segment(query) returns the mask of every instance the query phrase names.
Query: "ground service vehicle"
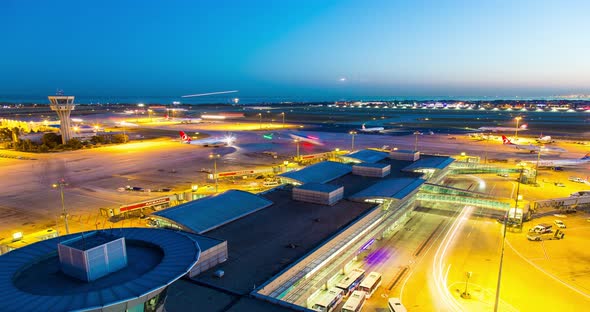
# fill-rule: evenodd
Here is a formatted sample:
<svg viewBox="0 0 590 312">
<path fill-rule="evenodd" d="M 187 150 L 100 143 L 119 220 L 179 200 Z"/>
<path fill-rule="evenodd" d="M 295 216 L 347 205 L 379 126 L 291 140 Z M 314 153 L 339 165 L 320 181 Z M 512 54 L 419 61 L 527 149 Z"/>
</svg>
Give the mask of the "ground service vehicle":
<svg viewBox="0 0 590 312">
<path fill-rule="evenodd" d="M 527 239 L 531 241 L 553 240 L 556 240 L 563 239 L 565 234 L 561 231 L 559 230 L 554 231 L 556 232 L 541 233 L 543 234 L 537 233 L 530 233 L 527 235 Z"/>
<path fill-rule="evenodd" d="M 360 284 L 358 289 L 365 292 L 367 298 L 370 298 L 377 288 L 380 287 L 382 281 L 382 277 L 380 273 L 376 272 L 372 272 L 367 275 L 367 276 Z"/>
<path fill-rule="evenodd" d="M 566 225 L 562 222 L 564 221 L 559 220 L 555 220 L 554 223 L 558 228 L 566 228 Z"/>
<path fill-rule="evenodd" d="M 349 298 L 344 305 L 341 311 L 342 312 L 357 312 L 361 311 L 366 299 L 366 295 L 364 291 L 356 290 L 354 291 L 353 291 Z"/>
<path fill-rule="evenodd" d="M 355 290 L 358 285 L 360 284 L 363 279 L 365 275 L 365 271 L 361 269 L 355 268 L 345 276 L 345 278 L 340 281 L 336 286 L 338 288 L 343 290 L 344 292 L 344 296 L 348 296 L 351 292 Z"/>
<path fill-rule="evenodd" d="M 550 224 L 542 223 L 544 224 L 539 224 L 529 230 L 529 232 L 532 232 L 540 234 L 547 233 L 551 232 L 552 225 Z"/>
<path fill-rule="evenodd" d="M 389 311 L 392 312 L 407 312 L 407 309 L 404 307 L 399 298 L 389 298 L 388 303 Z"/>
<path fill-rule="evenodd" d="M 343 296 L 343 292 L 340 288 L 333 287 L 329 289 L 324 293 L 320 294 L 316 302 L 312 307 L 312 310 L 317 311 L 324 312 L 328 312 L 333 311 L 336 306 L 341 302 Z"/>
</svg>

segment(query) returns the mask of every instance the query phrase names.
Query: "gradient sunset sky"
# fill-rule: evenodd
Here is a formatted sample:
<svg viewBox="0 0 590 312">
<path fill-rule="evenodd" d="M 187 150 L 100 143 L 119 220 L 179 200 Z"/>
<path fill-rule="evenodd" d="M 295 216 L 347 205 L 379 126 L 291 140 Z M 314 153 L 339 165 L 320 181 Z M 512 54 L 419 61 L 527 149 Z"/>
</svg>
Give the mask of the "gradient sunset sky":
<svg viewBox="0 0 590 312">
<path fill-rule="evenodd" d="M 588 21 L 590 1 L 498 0 L 467 1 L 401 0 L 335 1 L 279 0 L 219 1 L 29 0 L 1 0 L 0 7 L 0 94 L 53 94 L 58 87 L 76 95 L 174 95 L 225 90 L 240 90 L 240 95 L 405 96 L 454 96 L 512 95 L 533 96 L 590 92 L 590 28 Z"/>
</svg>

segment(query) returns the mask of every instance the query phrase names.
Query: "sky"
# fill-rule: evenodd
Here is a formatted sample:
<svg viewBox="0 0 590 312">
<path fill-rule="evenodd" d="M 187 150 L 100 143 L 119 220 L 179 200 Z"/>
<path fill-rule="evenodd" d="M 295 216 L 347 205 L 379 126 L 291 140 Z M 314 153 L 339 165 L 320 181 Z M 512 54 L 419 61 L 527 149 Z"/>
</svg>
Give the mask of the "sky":
<svg viewBox="0 0 590 312">
<path fill-rule="evenodd" d="M 590 10 L 590 1 L 580 0 L 479 0 L 368 0 L 364 1 L 302 0 L 195 1 L 183 0 L 154 1 L 150 0 L 0 0 L 0 95 L 52 95 L 58 88 L 75 95 L 143 95 L 164 96 L 239 89 L 240 96 L 461 96 L 535 96 L 590 93 L 590 44 L 587 14 Z"/>
</svg>

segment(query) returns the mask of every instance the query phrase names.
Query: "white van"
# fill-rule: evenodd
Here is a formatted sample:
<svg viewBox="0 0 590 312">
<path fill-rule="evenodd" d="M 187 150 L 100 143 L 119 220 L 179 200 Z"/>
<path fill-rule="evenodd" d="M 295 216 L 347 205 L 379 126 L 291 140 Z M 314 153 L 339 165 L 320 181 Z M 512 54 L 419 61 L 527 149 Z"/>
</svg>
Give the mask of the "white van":
<svg viewBox="0 0 590 312">
<path fill-rule="evenodd" d="M 389 298 L 388 303 L 389 311 L 392 312 L 407 312 L 407 309 L 404 307 L 399 298 Z"/>
</svg>

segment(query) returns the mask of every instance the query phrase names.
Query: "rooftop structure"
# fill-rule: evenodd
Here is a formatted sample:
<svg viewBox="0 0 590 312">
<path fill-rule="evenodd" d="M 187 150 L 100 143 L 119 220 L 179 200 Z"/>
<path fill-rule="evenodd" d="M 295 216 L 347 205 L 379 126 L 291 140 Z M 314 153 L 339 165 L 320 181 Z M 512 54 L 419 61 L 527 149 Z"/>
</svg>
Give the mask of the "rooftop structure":
<svg viewBox="0 0 590 312">
<path fill-rule="evenodd" d="M 391 165 L 383 163 L 361 163 L 353 166 L 353 170 L 352 173 L 356 175 L 375 177 L 384 177 L 390 174 L 391 170 Z"/>
<path fill-rule="evenodd" d="M 69 96 L 57 95 L 55 96 L 48 96 L 50 103 L 50 108 L 57 113 L 60 120 L 60 130 L 62 137 L 62 143 L 65 144 L 72 138 L 73 133 L 71 127 L 70 116 L 71 112 L 75 107 L 74 100 L 75 96 Z"/>
<path fill-rule="evenodd" d="M 339 186 L 327 184 L 312 183 L 308 183 L 294 188 L 292 194 L 294 200 L 307 202 L 325 205 L 332 205 L 334 204 L 343 198 L 344 190 L 342 186 Z"/>
<path fill-rule="evenodd" d="M 152 224 L 159 227 L 181 229 L 188 232 L 201 234 L 260 210 L 272 205 L 272 202 L 264 198 L 248 192 L 236 190 L 229 190 L 220 194 L 203 198 L 153 213 L 151 216 Z"/>
<path fill-rule="evenodd" d="M 375 151 L 377 150 L 363 149 L 340 157 L 344 160 L 352 162 L 375 163 L 387 158 L 389 154 L 387 152 Z"/>
<path fill-rule="evenodd" d="M 282 179 L 299 184 L 314 183 L 326 183 L 352 172 L 352 166 L 332 161 L 325 161 L 304 168 L 300 170 L 283 173 L 279 175 Z"/>
<path fill-rule="evenodd" d="M 165 230 L 138 228 L 123 228 L 107 232 L 125 238 L 127 259 L 130 265 L 90 282 L 86 282 L 63 273 L 60 269 L 60 260 L 56 251 L 60 242 L 87 250 L 92 246 L 101 246 L 92 242 L 85 246 L 83 242 L 71 240 L 83 236 L 91 236 L 94 232 L 72 234 L 43 241 L 14 250 L 0 257 L 0 311 L 9 311 L 155 311 L 161 308 L 165 300 L 167 287 L 172 283 L 189 272 L 200 258 L 200 249 L 197 243 L 188 236 L 181 233 Z"/>
<path fill-rule="evenodd" d="M 93 232 L 88 235 L 83 234 L 62 242 L 58 244 L 58 253 L 62 271 L 66 274 L 86 282 L 93 281 L 124 268 L 127 264 L 127 256 L 125 238 L 103 232 Z"/>
</svg>

